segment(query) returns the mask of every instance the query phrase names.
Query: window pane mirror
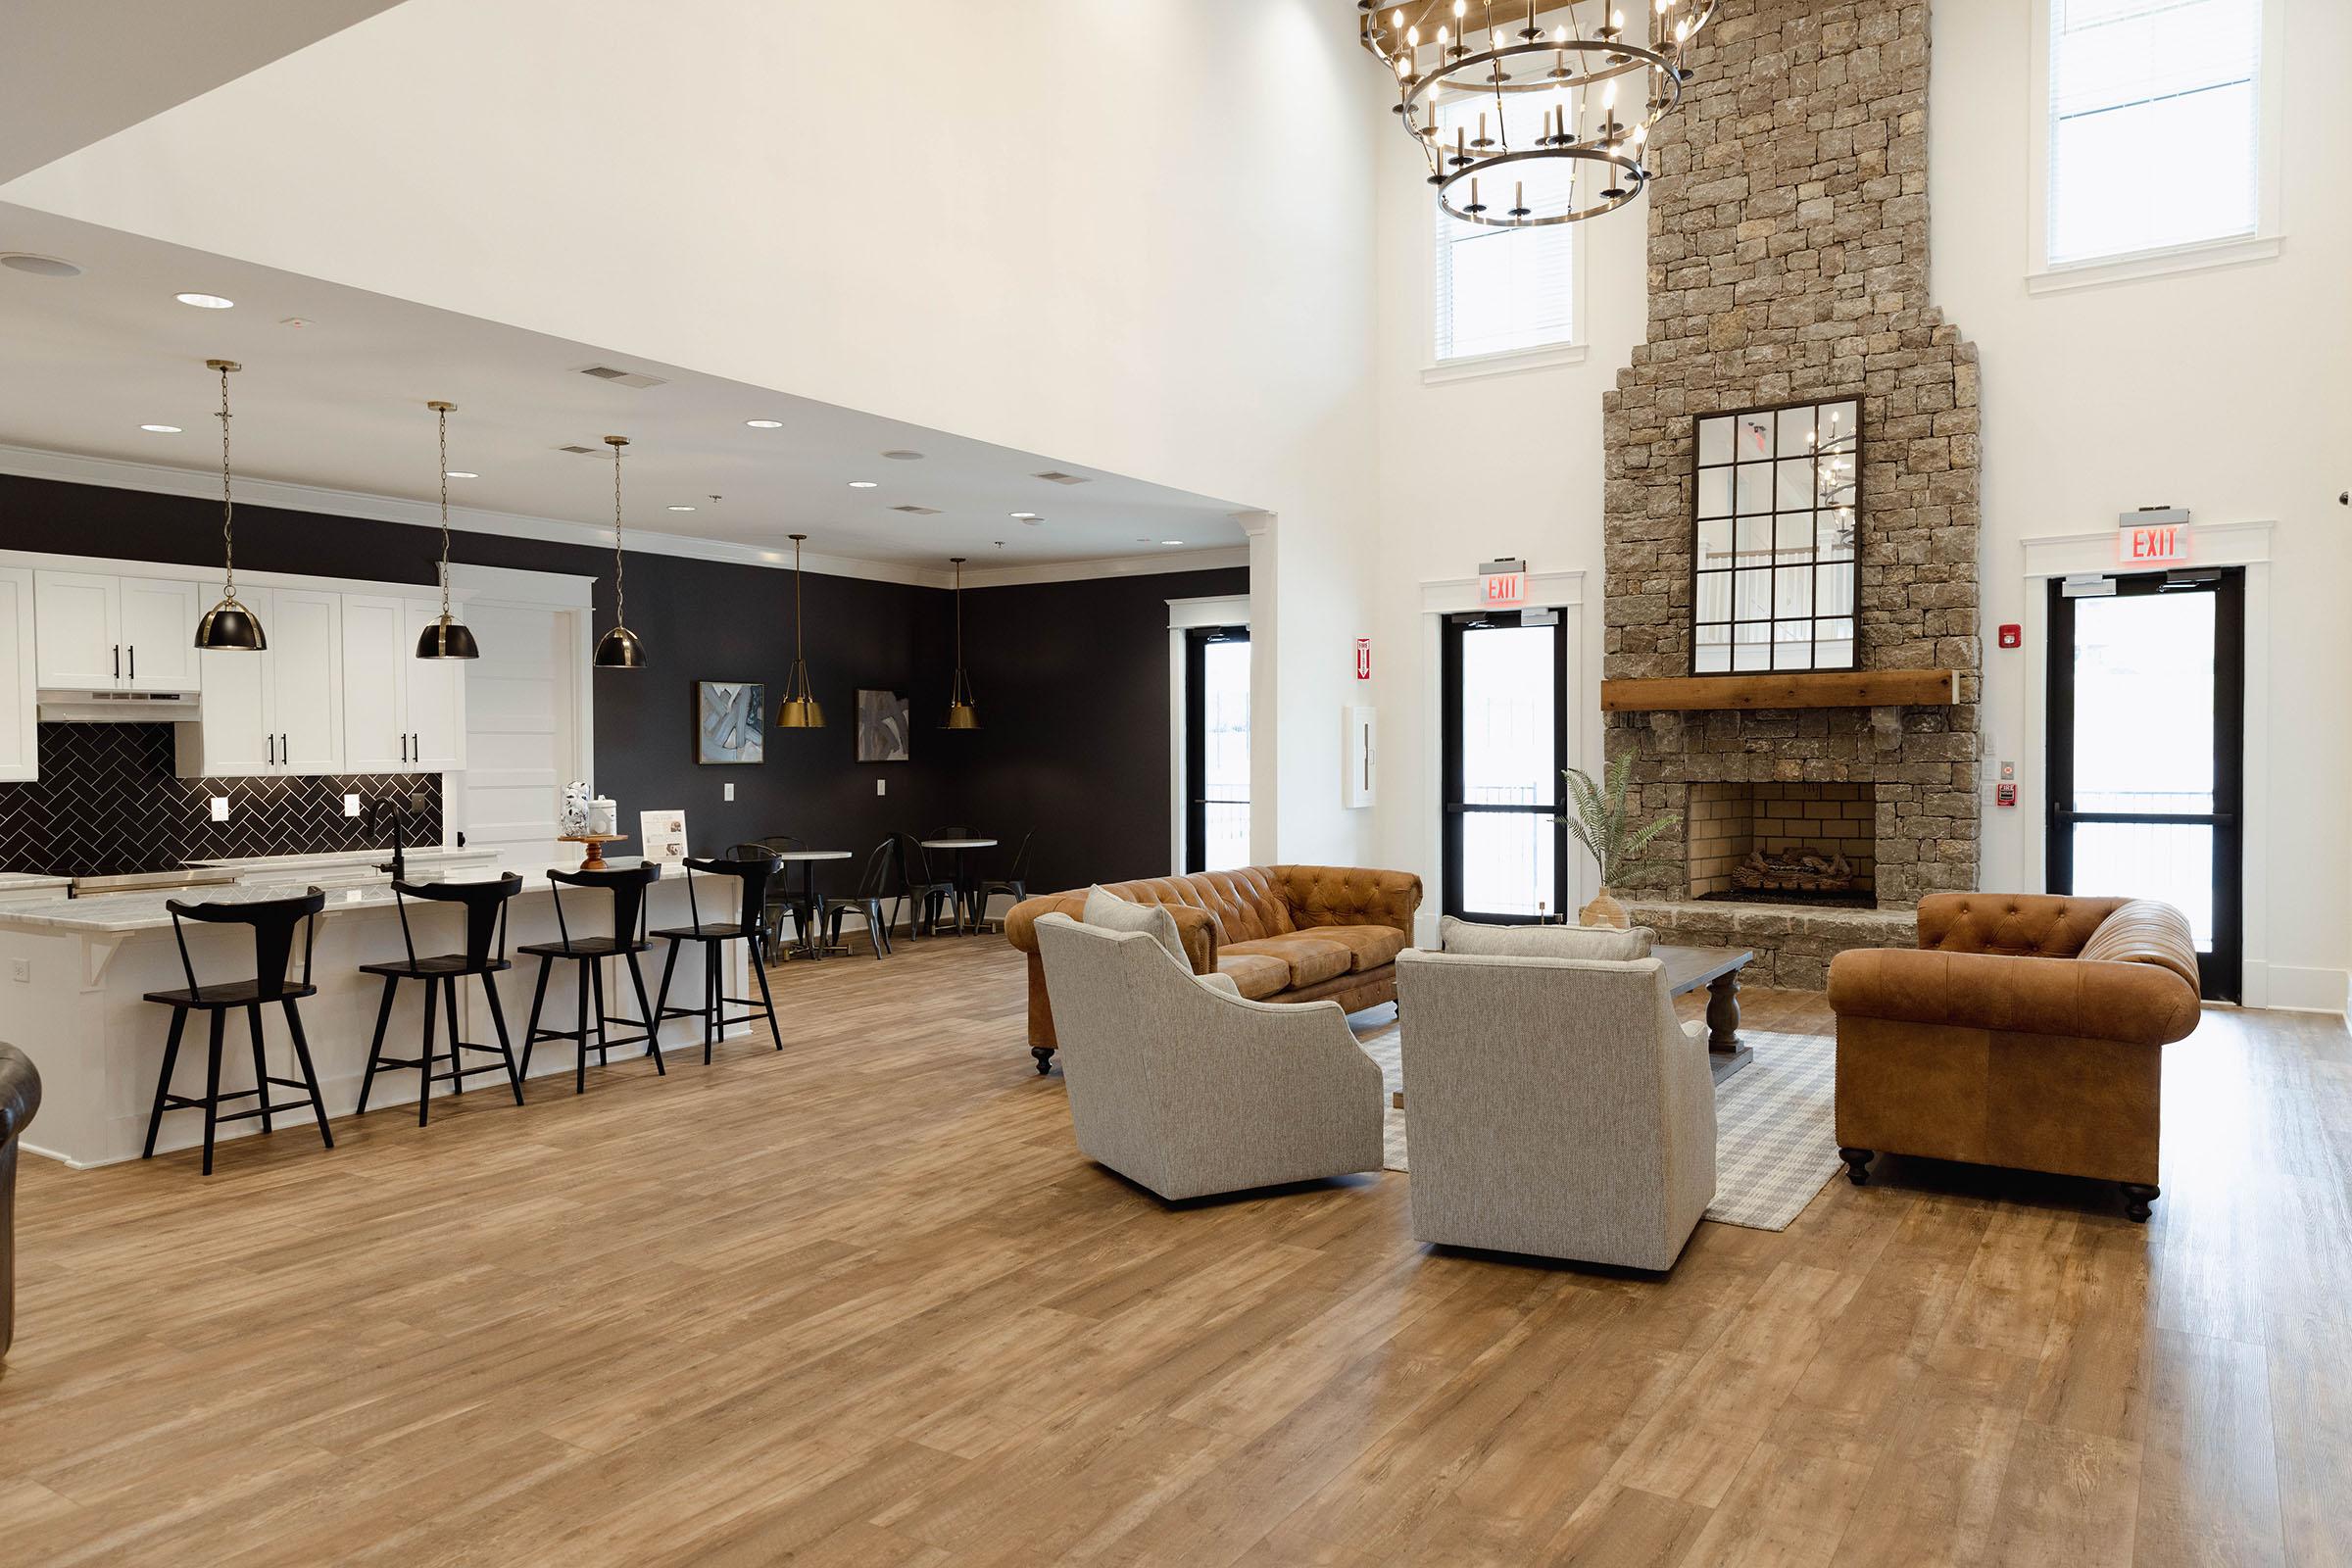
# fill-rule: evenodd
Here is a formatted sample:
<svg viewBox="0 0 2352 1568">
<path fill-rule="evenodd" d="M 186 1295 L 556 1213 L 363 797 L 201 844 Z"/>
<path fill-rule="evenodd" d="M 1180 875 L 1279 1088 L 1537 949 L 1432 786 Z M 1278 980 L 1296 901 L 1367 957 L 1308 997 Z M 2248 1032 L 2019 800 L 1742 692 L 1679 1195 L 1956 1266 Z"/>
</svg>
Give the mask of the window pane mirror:
<svg viewBox="0 0 2352 1568">
<path fill-rule="evenodd" d="M 1856 668 L 1855 616 L 1861 461 L 1860 403 L 1852 398 L 1702 415 L 1695 422 L 1692 537 L 1692 673 Z"/>
</svg>

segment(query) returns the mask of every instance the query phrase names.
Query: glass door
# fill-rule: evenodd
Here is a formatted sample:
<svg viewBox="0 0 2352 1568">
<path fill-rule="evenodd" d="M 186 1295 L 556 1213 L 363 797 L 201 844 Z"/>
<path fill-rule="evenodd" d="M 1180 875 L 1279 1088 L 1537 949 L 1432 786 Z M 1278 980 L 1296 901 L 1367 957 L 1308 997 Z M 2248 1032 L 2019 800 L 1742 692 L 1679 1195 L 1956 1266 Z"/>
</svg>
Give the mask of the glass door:
<svg viewBox="0 0 2352 1568">
<path fill-rule="evenodd" d="M 1230 869 L 1250 863 L 1250 641 L 1247 625 L 1197 629 L 1187 634 L 1186 702 L 1186 786 L 1187 815 L 1185 870 L 1191 872 Z"/>
<path fill-rule="evenodd" d="M 2235 1002 L 2240 997 L 2242 899 L 2243 570 L 2230 567 L 2111 578 L 2113 592 L 2068 597 L 2065 582 L 2052 581 L 2049 684 L 2047 886 L 2051 892 L 2158 899 L 2185 912 L 2197 943 L 2205 997 Z"/>
<path fill-rule="evenodd" d="M 1568 885 L 1559 813 L 1567 744 L 1563 699 L 1566 686 L 1566 633 L 1556 611 L 1449 616 L 1443 629 L 1444 735 L 1443 743 L 1444 855 L 1442 907 L 1446 914 L 1495 923 L 1523 923 L 1559 914 L 1566 906 Z"/>
</svg>

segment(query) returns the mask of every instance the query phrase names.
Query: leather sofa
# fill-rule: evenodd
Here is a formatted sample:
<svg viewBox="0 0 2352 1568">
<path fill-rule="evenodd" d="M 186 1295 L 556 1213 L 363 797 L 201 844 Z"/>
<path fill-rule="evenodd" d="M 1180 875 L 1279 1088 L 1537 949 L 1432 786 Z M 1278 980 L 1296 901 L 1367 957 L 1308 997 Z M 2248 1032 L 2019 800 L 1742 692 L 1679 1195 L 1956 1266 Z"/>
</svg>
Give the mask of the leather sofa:
<svg viewBox="0 0 2352 1568">
<path fill-rule="evenodd" d="M 1172 910 L 1194 974 L 1227 974 L 1244 999 L 1273 1003 L 1336 1001 L 1348 1012 L 1396 1000 L 1395 957 L 1408 943 L 1423 890 L 1419 877 L 1404 871 L 1303 865 L 1275 865 L 1110 884 L 1105 890 L 1134 903 L 1156 904 Z M 1048 1072 L 1057 1042 L 1035 928 L 1038 918 L 1053 911 L 1082 918 L 1086 889 L 1032 898 L 1013 906 L 1004 919 L 1004 935 L 1028 958 L 1028 1040 L 1039 1072 Z"/>
<path fill-rule="evenodd" d="M 14 1337 L 14 1219 L 16 1180 L 20 1136 L 38 1110 L 41 1095 L 40 1076 L 29 1059 L 10 1045 L 0 1044 L 0 1357 L 5 1355 Z"/>
<path fill-rule="evenodd" d="M 2193 937 L 2182 913 L 2164 903 L 2044 895 L 1932 895 L 1919 906 L 1917 950 L 1853 950 L 1836 956 L 1829 973 L 1828 998 L 1837 1015 L 1836 1133 L 1852 1181 L 1860 1185 L 1876 1152 L 1886 1152 L 2118 1182 L 2132 1219 L 2144 1222 L 2157 1196 L 2163 1046 L 2188 1037 L 2199 1021 L 2199 981 Z"/>
</svg>

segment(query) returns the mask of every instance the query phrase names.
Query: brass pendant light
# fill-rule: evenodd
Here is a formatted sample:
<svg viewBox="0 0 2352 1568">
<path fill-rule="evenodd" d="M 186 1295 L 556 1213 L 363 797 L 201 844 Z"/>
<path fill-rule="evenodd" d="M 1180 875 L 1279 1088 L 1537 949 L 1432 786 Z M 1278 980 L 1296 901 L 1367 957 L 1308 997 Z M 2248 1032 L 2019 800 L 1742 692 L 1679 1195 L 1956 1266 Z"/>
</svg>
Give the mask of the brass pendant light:
<svg viewBox="0 0 2352 1568">
<path fill-rule="evenodd" d="M 776 725 L 783 728 L 805 728 L 823 727 L 825 722 L 821 707 L 814 697 L 811 683 L 803 654 L 803 630 L 801 547 L 807 535 L 796 533 L 789 535 L 795 547 L 795 657 L 777 714 Z"/>
<path fill-rule="evenodd" d="M 594 652 L 593 662 L 597 667 L 617 668 L 643 668 L 647 662 L 644 646 L 640 638 L 625 625 L 625 587 L 623 579 L 621 483 L 620 465 L 622 450 L 628 443 L 626 436 L 609 435 L 603 439 L 614 452 L 615 623 L 600 640 Z"/>
<path fill-rule="evenodd" d="M 224 583 L 222 599 L 201 616 L 195 635 L 195 646 L 198 650 L 258 652 L 266 649 L 266 636 L 258 617 L 236 598 L 233 568 L 233 507 L 230 461 L 228 375 L 242 367 L 234 362 L 215 358 L 206 362 L 208 368 L 218 372 L 220 378 L 222 448 Z"/>
<path fill-rule="evenodd" d="M 956 568 L 955 603 L 955 671 L 952 683 L 950 708 L 943 727 L 954 730 L 975 730 L 979 728 L 974 696 L 961 657 L 961 641 L 960 571 L 966 558 L 951 558 Z"/>
<path fill-rule="evenodd" d="M 439 429 L 441 560 L 440 564 L 441 615 L 420 632 L 415 656 L 421 660 L 472 660 L 480 657 L 476 639 L 467 627 L 454 620 L 451 608 L 450 571 L 450 530 L 448 508 L 447 416 L 456 406 L 443 400 L 432 400 L 425 405 L 437 413 Z"/>
</svg>

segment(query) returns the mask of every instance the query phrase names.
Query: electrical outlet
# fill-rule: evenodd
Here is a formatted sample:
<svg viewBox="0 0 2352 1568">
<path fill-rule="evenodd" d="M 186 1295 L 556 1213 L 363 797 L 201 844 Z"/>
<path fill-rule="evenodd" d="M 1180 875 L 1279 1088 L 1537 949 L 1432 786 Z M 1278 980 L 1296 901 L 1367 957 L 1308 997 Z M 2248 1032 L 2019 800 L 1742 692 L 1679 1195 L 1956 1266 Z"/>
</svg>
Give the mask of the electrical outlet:
<svg viewBox="0 0 2352 1568">
<path fill-rule="evenodd" d="M 876 792 L 877 796 L 882 796 L 886 794 L 886 779 L 880 778 L 875 779 L 876 787 Z"/>
<path fill-rule="evenodd" d="M 731 804 L 735 798 L 735 784 L 730 781 L 723 784 L 723 800 Z"/>
<path fill-rule="evenodd" d="M 210 797 L 210 820 L 215 823 L 226 823 L 229 818 L 229 798 L 220 796 Z"/>
<path fill-rule="evenodd" d="M 343 815 L 348 818 L 358 818 L 362 813 L 362 805 L 361 796 L 356 793 L 346 793 L 343 798 Z"/>
<path fill-rule="evenodd" d="M 11 962 L 11 979 L 18 983 L 30 983 L 30 970 L 29 959 L 18 958 Z"/>
</svg>

